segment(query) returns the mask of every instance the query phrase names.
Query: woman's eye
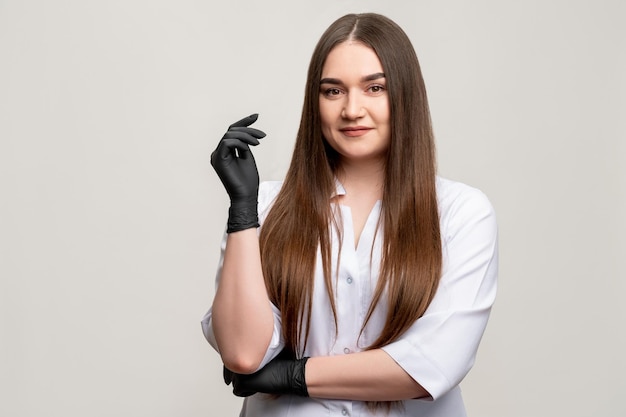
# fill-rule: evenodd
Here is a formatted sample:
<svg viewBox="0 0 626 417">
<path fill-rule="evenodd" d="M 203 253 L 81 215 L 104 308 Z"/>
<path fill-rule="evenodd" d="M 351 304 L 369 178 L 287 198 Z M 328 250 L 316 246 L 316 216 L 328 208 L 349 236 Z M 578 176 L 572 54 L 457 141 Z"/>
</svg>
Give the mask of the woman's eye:
<svg viewBox="0 0 626 417">
<path fill-rule="evenodd" d="M 373 85 L 369 87 L 369 91 L 373 93 L 379 93 L 383 91 L 384 91 L 384 87 L 380 85 Z"/>
<path fill-rule="evenodd" d="M 325 90 L 325 95 L 328 96 L 335 96 L 340 94 L 340 90 L 337 88 L 330 88 Z"/>
</svg>

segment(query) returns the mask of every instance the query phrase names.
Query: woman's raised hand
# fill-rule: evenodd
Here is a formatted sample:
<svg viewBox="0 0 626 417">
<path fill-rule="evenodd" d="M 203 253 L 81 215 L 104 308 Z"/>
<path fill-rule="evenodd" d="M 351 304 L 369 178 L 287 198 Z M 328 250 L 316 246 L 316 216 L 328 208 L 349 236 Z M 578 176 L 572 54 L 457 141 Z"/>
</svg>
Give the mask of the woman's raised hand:
<svg viewBox="0 0 626 417">
<path fill-rule="evenodd" d="M 227 131 L 220 141 L 216 149 L 211 155 L 211 164 L 217 173 L 225 188 L 230 198 L 230 205 L 227 232 L 231 233 L 259 226 L 258 221 L 257 205 L 259 182 L 259 177 L 255 161 L 249 147 L 258 145 L 261 138 L 265 137 L 265 133 L 249 126 L 257 120 L 259 114 L 253 114 L 230 125 Z"/>
</svg>

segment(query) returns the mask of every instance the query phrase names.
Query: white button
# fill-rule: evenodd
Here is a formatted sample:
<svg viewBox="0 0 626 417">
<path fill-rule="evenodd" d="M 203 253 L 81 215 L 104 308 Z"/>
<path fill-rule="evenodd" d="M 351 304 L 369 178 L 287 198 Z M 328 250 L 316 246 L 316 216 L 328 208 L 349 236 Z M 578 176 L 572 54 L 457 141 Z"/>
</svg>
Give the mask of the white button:
<svg viewBox="0 0 626 417">
<path fill-rule="evenodd" d="M 344 348 L 344 353 L 347 354 L 351 352 L 349 348 L 345 347 L 347 348 Z"/>
<path fill-rule="evenodd" d="M 342 409 L 342 415 L 348 415 L 348 411 L 346 409 Z"/>
<path fill-rule="evenodd" d="M 348 277 L 346 281 L 347 281 L 348 284 L 351 284 L 353 281 L 352 277 Z"/>
</svg>

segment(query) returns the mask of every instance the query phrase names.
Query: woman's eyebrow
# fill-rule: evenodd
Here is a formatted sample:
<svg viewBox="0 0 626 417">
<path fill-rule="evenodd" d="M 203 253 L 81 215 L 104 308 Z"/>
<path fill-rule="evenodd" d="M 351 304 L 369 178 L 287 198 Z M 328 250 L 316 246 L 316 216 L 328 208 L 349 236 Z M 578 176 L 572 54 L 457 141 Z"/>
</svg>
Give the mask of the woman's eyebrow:
<svg viewBox="0 0 626 417">
<path fill-rule="evenodd" d="M 376 73 L 362 77 L 362 82 L 364 82 L 376 80 L 381 78 L 385 78 L 385 74 L 381 72 L 377 72 L 379 73 Z"/>
<path fill-rule="evenodd" d="M 361 82 L 364 82 L 376 80 L 381 78 L 385 78 L 385 74 L 381 72 L 377 72 L 379 73 L 376 73 L 364 76 L 361 78 Z M 320 84 L 342 85 L 343 83 L 342 81 L 336 78 L 324 78 L 320 80 Z"/>
<path fill-rule="evenodd" d="M 324 78 L 320 80 L 320 84 L 328 84 L 339 85 L 343 84 L 339 79 L 333 78 Z"/>
</svg>

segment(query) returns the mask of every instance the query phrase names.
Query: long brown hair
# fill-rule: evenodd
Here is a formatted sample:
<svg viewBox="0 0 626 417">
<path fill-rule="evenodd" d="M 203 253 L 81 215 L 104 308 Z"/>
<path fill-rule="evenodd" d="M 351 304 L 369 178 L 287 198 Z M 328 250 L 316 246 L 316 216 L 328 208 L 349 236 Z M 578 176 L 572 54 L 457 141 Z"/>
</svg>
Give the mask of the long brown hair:
<svg viewBox="0 0 626 417">
<path fill-rule="evenodd" d="M 291 162 L 285 180 L 260 232 L 260 243 L 264 278 L 271 300 L 281 310 L 283 334 L 288 348 L 295 352 L 302 352 L 307 343 L 317 254 L 320 250 L 326 288 L 336 322 L 337 318 L 332 286 L 330 233 L 334 218 L 329 201 L 335 190 L 335 174 L 340 162 L 338 154 L 329 146 L 322 134 L 319 104 L 320 80 L 325 59 L 335 46 L 349 39 L 358 41 L 372 48 L 381 61 L 387 82 L 390 105 L 391 138 L 386 163 L 380 223 L 383 231 L 383 246 L 379 280 L 363 328 L 370 318 L 378 302 L 386 295 L 388 311 L 383 331 L 368 349 L 379 348 L 395 340 L 422 315 L 434 296 L 441 272 L 442 254 L 435 184 L 436 172 L 434 143 L 426 92 L 416 53 L 408 37 L 396 23 L 381 15 L 368 13 L 347 15 L 337 20 L 324 32 L 313 53 L 309 68 L 300 125 Z"/>
</svg>

